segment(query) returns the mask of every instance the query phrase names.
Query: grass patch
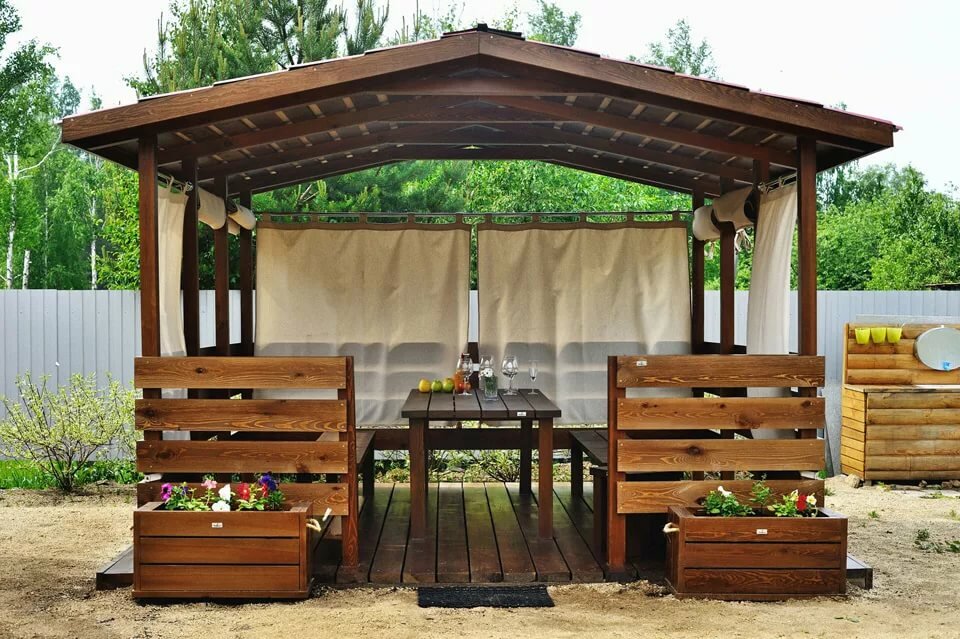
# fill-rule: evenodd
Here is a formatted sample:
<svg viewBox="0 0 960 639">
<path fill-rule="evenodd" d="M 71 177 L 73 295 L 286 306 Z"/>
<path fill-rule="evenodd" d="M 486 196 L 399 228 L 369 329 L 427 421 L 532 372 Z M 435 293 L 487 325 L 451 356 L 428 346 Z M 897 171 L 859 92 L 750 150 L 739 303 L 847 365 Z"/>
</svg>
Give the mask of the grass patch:
<svg viewBox="0 0 960 639">
<path fill-rule="evenodd" d="M 17 460 L 0 460 L 0 489 L 46 489 L 56 487 L 55 479 L 32 462 Z M 76 477 L 76 485 L 81 485 L 105 481 L 121 484 L 133 484 L 139 482 L 143 476 L 136 471 L 135 462 L 128 460 L 102 460 L 86 463 L 79 468 Z"/>
</svg>

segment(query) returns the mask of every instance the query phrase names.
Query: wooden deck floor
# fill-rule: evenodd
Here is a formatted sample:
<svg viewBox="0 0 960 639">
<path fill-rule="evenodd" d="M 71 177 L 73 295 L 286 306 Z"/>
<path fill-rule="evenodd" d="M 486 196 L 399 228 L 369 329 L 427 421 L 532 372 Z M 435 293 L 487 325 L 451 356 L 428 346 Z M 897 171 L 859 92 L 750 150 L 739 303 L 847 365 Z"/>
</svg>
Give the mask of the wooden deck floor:
<svg viewBox="0 0 960 639">
<path fill-rule="evenodd" d="M 414 540 L 409 537 L 410 492 L 407 484 L 377 484 L 373 498 L 364 503 L 360 515 L 360 565 L 356 573 L 342 569 L 337 564 L 336 539 L 322 541 L 315 559 L 315 575 L 319 583 L 363 583 L 386 584 L 524 582 L 597 582 L 605 580 L 603 570 L 592 549 L 593 529 L 590 486 L 585 486 L 584 498 L 573 498 L 569 484 L 556 484 L 553 497 L 554 537 L 551 541 L 537 538 L 538 505 L 535 485 L 532 495 L 521 495 L 518 484 L 486 483 L 442 483 L 429 486 L 428 529 L 426 539 Z"/>
</svg>

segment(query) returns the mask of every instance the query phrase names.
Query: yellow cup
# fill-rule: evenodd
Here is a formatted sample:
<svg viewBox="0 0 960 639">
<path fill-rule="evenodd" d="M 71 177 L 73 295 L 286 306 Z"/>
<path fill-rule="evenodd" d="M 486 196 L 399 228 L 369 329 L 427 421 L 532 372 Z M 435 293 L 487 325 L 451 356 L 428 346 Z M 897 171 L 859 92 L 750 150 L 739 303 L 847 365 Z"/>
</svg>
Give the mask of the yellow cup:
<svg viewBox="0 0 960 639">
<path fill-rule="evenodd" d="M 886 327 L 872 327 L 870 331 L 872 339 L 875 344 L 880 344 L 884 343 L 886 335 Z"/>
<path fill-rule="evenodd" d="M 857 343 L 861 345 L 865 345 L 869 343 L 870 339 L 870 333 L 871 333 L 869 328 L 855 328 L 855 332 L 856 338 Z"/>
<path fill-rule="evenodd" d="M 886 338 L 889 343 L 894 344 L 898 343 L 900 341 L 902 334 L 902 327 L 886 327 Z"/>
</svg>

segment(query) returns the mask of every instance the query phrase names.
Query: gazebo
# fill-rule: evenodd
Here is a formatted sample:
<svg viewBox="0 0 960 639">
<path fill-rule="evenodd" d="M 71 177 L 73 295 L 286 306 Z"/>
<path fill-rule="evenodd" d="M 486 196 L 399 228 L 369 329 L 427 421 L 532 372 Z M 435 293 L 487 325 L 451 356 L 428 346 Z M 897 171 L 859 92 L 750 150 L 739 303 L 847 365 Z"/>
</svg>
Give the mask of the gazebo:
<svg viewBox="0 0 960 639">
<path fill-rule="evenodd" d="M 683 265 L 689 264 L 689 288 L 680 292 L 687 342 L 684 351 L 608 352 L 600 360 L 609 426 L 603 430 L 609 474 L 603 480 L 603 517 L 594 520 L 602 540 L 590 550 L 607 577 L 630 571 L 627 516 L 660 516 L 668 499 L 691 502 L 717 483 L 704 479 L 704 471 L 717 470 L 730 482 L 735 471 L 759 470 L 789 473 L 823 467 L 823 447 L 815 429 L 823 427 L 823 361 L 817 354 L 816 173 L 892 146 L 896 125 L 811 102 L 539 42 L 479 25 L 475 29 L 445 34 L 440 38 L 218 83 L 209 87 L 141 99 L 138 103 L 65 118 L 63 141 L 139 172 L 142 358 L 137 361 L 137 385 L 145 390 L 136 416 L 145 433 L 137 454 L 141 470 L 192 481 L 202 472 L 327 474 L 330 482 L 291 484 L 291 495 L 314 504 L 314 514 L 341 517 L 342 552 L 329 574 L 342 581 L 367 581 L 379 534 L 365 531 L 358 495 L 358 448 L 404 449 L 408 442 L 402 430 L 356 431 L 353 359 L 324 354 L 262 350 L 253 333 L 274 320 L 255 315 L 253 222 L 232 229 L 239 234 L 240 340 L 231 344 L 229 315 L 229 222 L 215 228 L 216 345 L 202 349 L 199 338 L 199 221 L 215 210 L 203 200 L 214 195 L 226 211 L 249 211 L 255 193 L 408 160 L 537 160 L 691 195 L 691 210 L 653 219 L 627 213 L 616 226 L 642 230 L 654 224 L 683 229 Z M 799 329 L 797 354 L 746 351 L 734 341 L 735 248 L 737 228 L 703 207 L 733 193 L 739 210 L 768 186 L 795 180 Z M 720 342 L 704 340 L 704 236 L 685 235 L 698 209 L 714 224 L 721 257 Z M 428 448 L 512 448 L 529 434 L 515 429 L 491 430 L 482 439 L 454 429 L 431 434 Z M 161 175 L 186 185 L 183 221 L 173 253 L 164 248 Z M 686 387 L 687 398 L 712 404 L 669 404 L 645 425 L 628 387 Z M 168 314 L 165 286 L 182 295 L 182 350 L 162 348 L 162 326 L 177 325 L 181 302 Z M 762 427 L 796 430 L 789 440 L 733 440 L 734 433 Z M 271 398 L 269 391 L 305 388 L 334 389 L 331 397 L 296 400 Z M 746 387 L 797 388 L 793 397 L 747 398 Z M 536 562 L 571 541 L 557 528 L 553 550 L 530 549 L 538 578 L 547 578 Z M 298 224 L 287 212 L 260 212 L 262 228 Z M 569 429 L 556 429 L 550 447 L 580 450 Z M 359 214 L 341 229 L 358 231 L 384 225 Z M 140 484 L 140 503 L 156 500 L 159 481 Z M 400 536 L 408 558 L 431 544 Z M 425 226 L 412 214 L 389 228 L 407 230 Z M 192 432 L 190 441 L 163 439 L 164 430 Z M 328 230 L 334 223 L 311 220 L 298 229 Z M 163 388 L 192 389 L 183 397 L 162 397 Z M 364 511 L 376 499 L 366 477 Z M 531 228 L 551 225 L 546 214 L 529 220 Z M 786 473 L 782 490 L 802 481 Z M 599 227 L 582 216 L 575 228 Z M 432 530 L 434 554 L 443 531 Z M 167 267 L 180 275 L 164 283 Z M 463 230 L 463 215 L 448 230 Z M 256 308 L 264 303 L 258 281 Z M 411 580 L 401 568 L 395 581 Z M 669 471 L 658 481 L 646 474 Z"/>
</svg>

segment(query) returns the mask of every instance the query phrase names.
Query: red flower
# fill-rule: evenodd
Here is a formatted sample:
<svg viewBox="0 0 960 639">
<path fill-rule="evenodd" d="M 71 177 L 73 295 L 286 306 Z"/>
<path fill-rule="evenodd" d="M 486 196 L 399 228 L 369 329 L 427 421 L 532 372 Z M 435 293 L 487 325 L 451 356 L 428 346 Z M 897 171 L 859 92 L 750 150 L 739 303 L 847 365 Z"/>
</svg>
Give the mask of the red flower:
<svg viewBox="0 0 960 639">
<path fill-rule="evenodd" d="M 237 487 L 236 492 L 237 498 L 241 500 L 248 501 L 251 495 L 250 490 L 249 484 L 245 483 L 240 483 Z"/>
<path fill-rule="evenodd" d="M 261 497 L 265 498 L 269 495 L 270 491 L 269 487 L 265 484 L 261 483 L 260 485 L 259 483 L 261 493 Z"/>
<path fill-rule="evenodd" d="M 797 509 L 800 513 L 806 511 L 807 507 L 807 496 L 802 494 L 798 496 L 797 503 Z"/>
</svg>

